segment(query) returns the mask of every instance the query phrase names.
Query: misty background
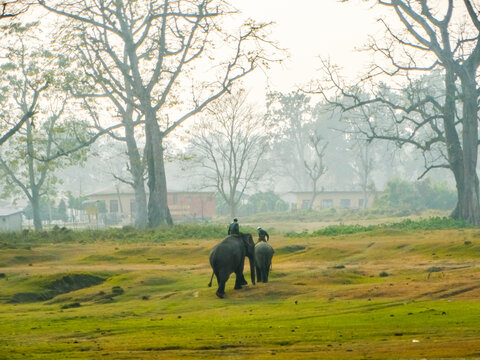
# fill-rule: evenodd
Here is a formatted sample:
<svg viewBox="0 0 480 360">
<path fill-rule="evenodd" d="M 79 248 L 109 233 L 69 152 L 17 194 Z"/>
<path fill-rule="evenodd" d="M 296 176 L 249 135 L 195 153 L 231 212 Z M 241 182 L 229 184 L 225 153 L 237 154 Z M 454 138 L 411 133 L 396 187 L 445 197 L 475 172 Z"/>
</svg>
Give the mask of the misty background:
<svg viewBox="0 0 480 360">
<path fill-rule="evenodd" d="M 150 2 L 151 7 L 127 2 L 114 16 L 83 12 L 86 3 L 42 1 L 2 24 L 2 133 L 6 133 L 19 119 L 28 118 L 15 135 L 1 144 L 1 196 L 7 203 L 26 208 L 26 215 L 38 229 L 40 220 L 52 219 L 52 208 L 67 215 L 53 217 L 67 219 L 91 194 L 110 188 L 135 191 L 137 209 L 145 208 L 139 228 L 172 222 L 165 192 L 214 192 L 216 201 L 216 215 L 221 217 L 295 210 L 322 210 L 315 203 L 316 195 L 327 192 L 361 192 L 366 196 L 363 208 L 402 209 L 406 215 L 430 209 L 452 212 L 457 205 L 456 178 L 447 165 L 445 148 L 436 147 L 436 139 L 427 146 L 419 146 L 445 130 L 438 123 L 426 130 L 418 125 L 437 110 L 433 105 L 414 115 L 404 109 L 366 104 L 366 99 L 383 91 L 390 104 L 412 101 L 423 96 L 442 98 L 444 72 L 438 68 L 414 75 L 398 65 L 407 76 L 400 81 L 389 75 L 377 57 L 382 48 L 374 40 L 402 27 L 388 7 L 374 6 L 373 2 L 304 1 L 294 7 L 286 1 L 236 1 L 201 2 L 202 16 L 189 17 L 197 9 L 188 2 L 171 4 L 183 15 L 171 19 L 170 28 L 162 27 L 162 2 Z M 299 192 L 311 193 L 311 201 L 304 207 L 292 206 L 284 195 Z M 372 65 L 383 71 L 374 91 L 372 83 L 360 85 L 365 73 L 371 74 Z M 14 1 L 9 5 L 23 7 L 24 2 Z M 131 29 L 124 34 L 123 20 Z M 375 201 L 367 204 L 366 199 L 373 194 Z M 145 23 L 133 21 L 134 13 Z M 107 26 L 96 21 L 103 16 Z M 399 124 L 406 119 L 415 125 Z"/>
</svg>

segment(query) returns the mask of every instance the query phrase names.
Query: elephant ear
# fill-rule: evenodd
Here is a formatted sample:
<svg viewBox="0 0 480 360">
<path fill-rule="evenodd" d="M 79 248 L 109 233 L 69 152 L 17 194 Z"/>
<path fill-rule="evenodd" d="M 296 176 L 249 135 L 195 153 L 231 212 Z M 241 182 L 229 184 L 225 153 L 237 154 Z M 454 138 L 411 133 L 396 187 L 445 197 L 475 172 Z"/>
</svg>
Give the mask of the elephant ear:
<svg viewBox="0 0 480 360">
<path fill-rule="evenodd" d="M 243 234 L 242 238 L 243 242 L 247 249 L 253 244 L 253 239 L 251 234 L 247 233 L 248 234 Z"/>
</svg>

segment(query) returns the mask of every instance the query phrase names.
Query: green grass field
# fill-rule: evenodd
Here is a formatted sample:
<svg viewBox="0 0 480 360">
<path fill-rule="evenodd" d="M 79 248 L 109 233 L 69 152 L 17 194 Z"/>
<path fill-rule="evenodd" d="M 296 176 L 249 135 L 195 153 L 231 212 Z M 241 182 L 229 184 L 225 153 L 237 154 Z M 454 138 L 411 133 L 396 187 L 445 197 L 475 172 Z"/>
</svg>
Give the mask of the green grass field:
<svg viewBox="0 0 480 360">
<path fill-rule="evenodd" d="M 75 241 L 75 233 L 69 235 L 70 241 L 45 241 L 35 244 L 24 241 L 0 240 L 0 359 L 313 359 L 373 359 L 480 358 L 480 229 L 424 230 L 407 230 L 386 228 L 352 234 L 320 236 L 272 236 L 271 244 L 276 251 L 269 284 L 249 285 L 240 290 L 233 290 L 234 274 L 227 283 L 225 300 L 215 297 L 216 287 L 208 288 L 211 272 L 208 262 L 209 251 L 221 238 L 152 241 L 130 238 L 83 241 Z M 248 259 L 244 276 L 249 280 Z"/>
</svg>

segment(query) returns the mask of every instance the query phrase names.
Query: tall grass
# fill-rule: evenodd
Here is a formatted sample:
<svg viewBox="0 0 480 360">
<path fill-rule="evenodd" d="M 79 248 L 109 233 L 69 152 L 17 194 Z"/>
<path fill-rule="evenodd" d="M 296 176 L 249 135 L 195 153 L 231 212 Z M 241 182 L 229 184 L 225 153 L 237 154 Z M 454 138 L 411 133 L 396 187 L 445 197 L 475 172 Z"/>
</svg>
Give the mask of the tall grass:
<svg viewBox="0 0 480 360">
<path fill-rule="evenodd" d="M 346 225 L 342 224 L 338 225 L 332 225 L 309 233 L 305 231 L 300 233 L 290 232 L 285 235 L 288 237 L 304 237 L 327 236 L 351 234 L 386 229 L 392 229 L 408 231 L 415 230 L 440 230 L 449 229 L 472 228 L 475 226 L 464 221 L 445 217 L 431 217 L 431 218 L 414 221 L 410 219 L 406 219 L 400 222 L 365 226 L 361 225 Z"/>
<path fill-rule="evenodd" d="M 89 243 L 105 241 L 111 241 L 128 243 L 157 242 L 166 242 L 185 239 L 220 239 L 227 236 L 227 226 L 217 224 L 178 224 L 173 226 L 163 226 L 153 229 L 138 230 L 130 226 L 98 230 L 74 230 L 56 227 L 47 231 L 32 231 L 26 230 L 14 233 L 0 233 L 0 248 L 16 244 L 24 244 L 59 243 L 72 242 Z M 365 226 L 359 225 L 333 225 L 311 232 L 287 232 L 286 237 L 307 237 L 340 235 L 358 233 L 383 229 L 414 230 L 431 230 L 469 228 L 475 227 L 464 221 L 443 217 L 432 217 L 432 218 L 415 221 L 408 219 L 395 223 Z M 249 227 L 242 227 L 241 232 L 256 234 L 256 230 Z"/>
<path fill-rule="evenodd" d="M 226 226 L 210 224 L 180 224 L 172 226 L 163 226 L 153 229 L 139 230 L 129 226 L 121 228 L 115 228 L 96 230 L 89 229 L 83 230 L 74 230 L 56 227 L 54 229 L 46 231 L 33 231 L 25 230 L 21 232 L 9 233 L 0 233 L 0 248 L 13 244 L 63 243 L 68 242 L 90 243 L 100 241 L 133 242 L 165 242 L 184 239 L 202 239 L 221 238 L 227 236 L 227 230 Z"/>
</svg>

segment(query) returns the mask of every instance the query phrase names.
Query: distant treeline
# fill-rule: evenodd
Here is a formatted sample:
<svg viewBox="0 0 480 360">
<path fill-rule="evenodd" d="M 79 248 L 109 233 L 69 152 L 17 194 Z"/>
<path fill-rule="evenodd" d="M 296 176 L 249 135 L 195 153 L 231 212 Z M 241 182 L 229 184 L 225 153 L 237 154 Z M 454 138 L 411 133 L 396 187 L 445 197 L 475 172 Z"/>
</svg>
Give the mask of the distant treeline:
<svg viewBox="0 0 480 360">
<path fill-rule="evenodd" d="M 424 180 L 413 182 L 400 179 L 391 179 L 386 185 L 386 189 L 376 198 L 372 207 L 363 211 L 364 214 L 387 214 L 393 216 L 405 216 L 425 210 L 453 210 L 457 201 L 456 191 L 452 189 L 444 182 L 433 182 L 428 178 Z M 276 194 L 271 191 L 266 192 L 261 192 L 251 195 L 246 202 L 239 205 L 237 211 L 237 216 L 246 216 L 272 212 L 281 213 L 289 210 L 289 205 Z M 229 207 L 221 197 L 217 197 L 216 202 L 216 215 L 229 215 L 230 211 Z M 344 216 L 348 216 L 348 209 L 344 209 L 340 211 L 333 209 L 324 209 L 318 211 L 321 219 L 331 217 L 335 214 L 341 212 Z M 284 214 L 280 216 L 284 218 L 291 215 Z"/>
</svg>

